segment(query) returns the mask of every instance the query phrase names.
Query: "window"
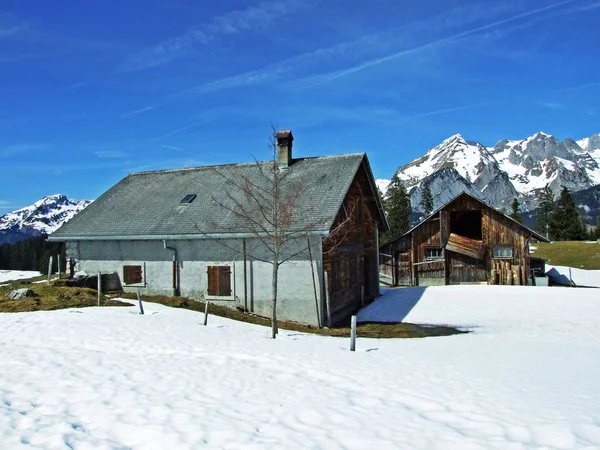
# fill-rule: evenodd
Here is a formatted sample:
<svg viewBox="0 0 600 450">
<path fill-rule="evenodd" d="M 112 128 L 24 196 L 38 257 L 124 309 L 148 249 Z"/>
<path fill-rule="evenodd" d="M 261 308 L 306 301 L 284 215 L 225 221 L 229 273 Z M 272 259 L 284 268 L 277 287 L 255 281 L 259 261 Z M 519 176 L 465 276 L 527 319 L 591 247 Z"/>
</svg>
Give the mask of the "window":
<svg viewBox="0 0 600 450">
<path fill-rule="evenodd" d="M 426 261 L 433 260 L 438 260 L 443 258 L 443 250 L 442 248 L 432 247 L 426 247 L 425 250 L 425 259 Z"/>
<path fill-rule="evenodd" d="M 135 266 L 129 265 L 127 266 L 123 266 L 123 275 L 124 283 L 127 285 L 135 284 L 139 284 L 143 282 L 142 273 L 142 266 L 137 265 Z"/>
<path fill-rule="evenodd" d="M 180 205 L 185 205 L 189 204 L 193 202 L 197 196 L 196 194 L 188 194 L 181 200 Z"/>
<path fill-rule="evenodd" d="M 513 248 L 509 246 L 494 246 L 493 249 L 493 258 L 499 258 L 497 259 L 505 258 L 509 259 L 513 257 Z"/>
<path fill-rule="evenodd" d="M 232 295 L 231 288 L 231 270 L 230 266 L 208 266 L 208 296 L 223 296 L 228 297 Z"/>
</svg>

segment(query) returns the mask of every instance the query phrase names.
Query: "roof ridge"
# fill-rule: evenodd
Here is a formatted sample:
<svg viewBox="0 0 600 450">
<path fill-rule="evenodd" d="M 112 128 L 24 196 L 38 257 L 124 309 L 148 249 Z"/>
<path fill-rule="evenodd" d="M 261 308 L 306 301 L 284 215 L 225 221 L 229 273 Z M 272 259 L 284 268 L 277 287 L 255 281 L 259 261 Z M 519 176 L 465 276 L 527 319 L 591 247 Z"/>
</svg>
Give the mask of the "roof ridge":
<svg viewBox="0 0 600 450">
<path fill-rule="evenodd" d="M 272 162 L 274 160 L 265 160 L 261 161 L 257 161 L 241 163 L 235 163 L 217 164 L 200 166 L 168 169 L 161 169 L 129 173 L 129 176 L 165 173 L 187 171 L 210 169 L 225 167 L 240 167 L 259 164 L 264 164 Z M 325 159 L 365 155 L 367 153 L 352 153 L 333 155 L 313 156 L 297 158 L 293 158 L 294 162 L 306 160 Z"/>
</svg>

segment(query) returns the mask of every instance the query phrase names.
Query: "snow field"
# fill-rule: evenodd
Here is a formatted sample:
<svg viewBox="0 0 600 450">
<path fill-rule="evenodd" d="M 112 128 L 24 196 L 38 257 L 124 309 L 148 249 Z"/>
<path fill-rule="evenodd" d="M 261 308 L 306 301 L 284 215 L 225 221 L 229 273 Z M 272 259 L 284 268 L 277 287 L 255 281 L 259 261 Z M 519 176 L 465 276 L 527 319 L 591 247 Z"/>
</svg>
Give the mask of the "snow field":
<svg viewBox="0 0 600 450">
<path fill-rule="evenodd" d="M 31 278 L 36 277 L 42 274 L 38 271 L 29 271 L 7 270 L 0 270 L 0 282 L 12 281 Z"/>
<path fill-rule="evenodd" d="M 211 316 L 207 327 L 202 327 L 202 314 L 145 302 L 146 316 L 137 315 L 137 308 L 97 308 L 0 315 L 0 448 L 226 448 L 318 448 L 337 449 L 458 448 L 462 449 L 593 448 L 600 447 L 600 411 L 597 394 L 600 390 L 600 300 L 596 290 L 491 286 L 449 287 L 391 290 L 360 313 L 362 320 L 396 313 L 408 322 L 446 324 L 471 328 L 473 333 L 448 337 L 402 340 L 357 339 L 357 353 L 348 352 L 349 340 L 280 330 L 279 339 L 272 341 L 267 328 Z"/>
</svg>

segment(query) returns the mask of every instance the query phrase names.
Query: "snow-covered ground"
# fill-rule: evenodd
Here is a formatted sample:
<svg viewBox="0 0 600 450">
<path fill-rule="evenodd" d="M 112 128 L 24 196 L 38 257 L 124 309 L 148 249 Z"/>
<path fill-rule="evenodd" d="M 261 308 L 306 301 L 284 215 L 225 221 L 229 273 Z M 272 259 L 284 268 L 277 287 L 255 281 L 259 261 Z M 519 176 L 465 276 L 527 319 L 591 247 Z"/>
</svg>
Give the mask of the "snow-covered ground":
<svg viewBox="0 0 600 450">
<path fill-rule="evenodd" d="M 597 290 L 493 286 L 452 286 L 391 290 L 361 313 L 361 318 L 381 318 L 381 314 L 396 314 L 396 318 L 419 323 L 443 323 L 472 329 L 473 333 L 448 337 L 402 340 L 358 339 L 356 354 L 348 351 L 349 340 L 282 331 L 276 341 L 269 339 L 269 329 L 211 316 L 207 327 L 201 326 L 203 314 L 146 303 L 146 315 L 138 315 L 136 308 L 97 308 L 0 315 L 0 448 L 178 448 L 216 448 L 439 449 L 600 448 L 600 298 Z"/>
<path fill-rule="evenodd" d="M 600 270 L 589 270 L 577 268 L 573 268 L 566 266 L 555 266 L 546 264 L 546 274 L 556 282 L 565 285 L 569 285 L 571 279 L 577 287 L 593 287 L 600 288 Z"/>
<path fill-rule="evenodd" d="M 0 283 L 10 281 L 25 279 L 36 277 L 42 274 L 38 271 L 29 271 L 7 270 L 0 270 Z"/>
</svg>

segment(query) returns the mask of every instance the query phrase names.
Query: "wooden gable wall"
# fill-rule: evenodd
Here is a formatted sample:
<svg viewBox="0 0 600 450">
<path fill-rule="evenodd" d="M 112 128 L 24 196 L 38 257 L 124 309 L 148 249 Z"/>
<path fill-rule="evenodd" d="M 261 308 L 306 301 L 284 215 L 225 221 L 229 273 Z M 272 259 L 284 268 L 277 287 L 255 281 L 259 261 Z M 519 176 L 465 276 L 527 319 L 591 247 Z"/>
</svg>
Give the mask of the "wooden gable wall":
<svg viewBox="0 0 600 450">
<path fill-rule="evenodd" d="M 415 284 L 426 278 L 438 280 L 435 284 L 446 284 L 473 282 L 495 282 L 491 279 L 495 272 L 501 271 L 504 275 L 499 275 L 500 281 L 508 282 L 508 272 L 514 272 L 512 277 L 524 284 L 529 272 L 529 258 L 527 241 L 531 232 L 490 207 L 467 195 L 463 195 L 443 207 L 439 214 L 416 228 L 412 233 L 412 254 Z M 481 251 L 482 259 L 446 250 L 443 262 L 426 262 L 426 247 L 444 247 L 450 235 L 453 231 L 451 217 L 453 211 L 476 211 L 481 210 Z M 493 247 L 498 246 L 511 246 L 513 255 L 511 259 L 493 259 Z"/>
<path fill-rule="evenodd" d="M 332 229 L 336 228 L 345 218 L 344 207 L 353 209 L 352 222 L 342 242 L 325 239 L 323 246 L 323 269 L 328 277 L 328 290 L 331 321 L 334 324 L 344 320 L 359 309 L 363 300 L 363 286 L 365 301 L 372 299 L 379 293 L 377 255 L 377 240 L 376 236 L 378 224 L 377 205 L 367 177 L 366 171 L 362 164 L 349 189 L 345 200 Z"/>
</svg>

